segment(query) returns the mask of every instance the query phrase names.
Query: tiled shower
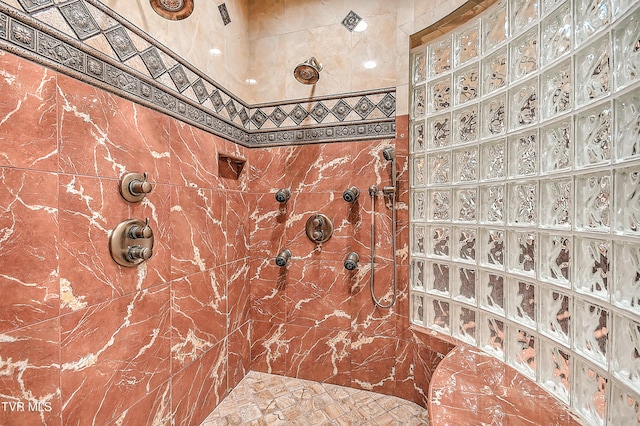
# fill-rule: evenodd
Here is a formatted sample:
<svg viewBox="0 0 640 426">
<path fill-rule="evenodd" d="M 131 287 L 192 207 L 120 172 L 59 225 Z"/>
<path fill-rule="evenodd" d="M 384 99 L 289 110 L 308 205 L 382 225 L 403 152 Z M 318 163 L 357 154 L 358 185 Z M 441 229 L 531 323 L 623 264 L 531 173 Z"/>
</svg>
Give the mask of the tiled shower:
<svg viewBox="0 0 640 426">
<path fill-rule="evenodd" d="M 638 305 L 640 294 L 640 94 L 640 7 L 636 1 L 590 1 L 516 0 L 498 3 L 450 33 L 412 50 L 411 67 L 410 157 L 411 241 L 411 324 L 444 333 L 481 348 L 525 374 L 575 410 L 588 424 L 608 425 L 637 424 L 640 411 L 640 311 Z"/>
</svg>

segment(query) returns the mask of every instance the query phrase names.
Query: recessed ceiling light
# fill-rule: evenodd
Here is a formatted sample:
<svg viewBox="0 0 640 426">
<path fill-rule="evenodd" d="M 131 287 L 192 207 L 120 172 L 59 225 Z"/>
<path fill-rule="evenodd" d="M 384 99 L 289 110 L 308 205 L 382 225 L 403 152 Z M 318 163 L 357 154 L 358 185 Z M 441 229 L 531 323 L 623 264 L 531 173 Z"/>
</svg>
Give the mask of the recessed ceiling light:
<svg viewBox="0 0 640 426">
<path fill-rule="evenodd" d="M 368 27 L 368 25 L 365 20 L 361 20 L 355 27 L 353 30 L 353 31 L 357 32 L 361 32 L 365 31 Z"/>
<path fill-rule="evenodd" d="M 245 80 L 248 85 L 253 85 L 257 84 L 257 81 L 255 79 L 251 78 Z"/>
<path fill-rule="evenodd" d="M 377 65 L 376 61 L 370 60 L 368 61 L 367 61 L 362 65 L 367 69 L 372 69 L 377 67 Z"/>
<path fill-rule="evenodd" d="M 222 51 L 220 49 L 216 48 L 211 48 L 209 51 L 210 54 L 216 56 L 221 55 Z"/>
</svg>

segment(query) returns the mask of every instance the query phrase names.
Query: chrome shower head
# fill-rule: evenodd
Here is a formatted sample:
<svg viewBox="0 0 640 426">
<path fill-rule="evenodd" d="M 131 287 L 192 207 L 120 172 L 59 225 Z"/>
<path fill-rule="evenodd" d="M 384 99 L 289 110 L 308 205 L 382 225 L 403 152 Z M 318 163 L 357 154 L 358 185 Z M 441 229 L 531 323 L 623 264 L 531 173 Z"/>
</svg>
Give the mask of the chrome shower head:
<svg viewBox="0 0 640 426">
<path fill-rule="evenodd" d="M 320 71 L 322 71 L 323 67 L 316 59 L 316 58 L 312 56 L 307 60 L 297 65 L 294 70 L 294 76 L 299 83 L 310 85 L 315 84 L 319 80 L 320 76 Z"/>
<path fill-rule="evenodd" d="M 395 150 L 393 146 L 389 145 L 390 146 L 385 147 L 382 151 L 383 156 L 385 160 L 390 161 L 394 160 L 395 158 Z"/>
</svg>

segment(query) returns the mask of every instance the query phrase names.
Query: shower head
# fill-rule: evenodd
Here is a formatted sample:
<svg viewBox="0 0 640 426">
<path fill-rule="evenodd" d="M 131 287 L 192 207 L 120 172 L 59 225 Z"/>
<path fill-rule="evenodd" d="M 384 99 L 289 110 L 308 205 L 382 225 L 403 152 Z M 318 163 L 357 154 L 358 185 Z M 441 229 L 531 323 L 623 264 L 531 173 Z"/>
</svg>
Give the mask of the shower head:
<svg viewBox="0 0 640 426">
<path fill-rule="evenodd" d="M 390 146 L 385 147 L 382 151 L 383 156 L 385 160 L 390 161 L 394 160 L 395 158 L 395 151 L 394 147 L 389 145 Z"/>
<path fill-rule="evenodd" d="M 320 71 L 322 71 L 323 67 L 316 59 L 316 58 L 312 56 L 307 60 L 302 63 L 298 64 L 294 70 L 294 75 L 297 80 L 301 83 L 310 85 L 314 84 L 319 80 L 320 76 Z"/>
</svg>

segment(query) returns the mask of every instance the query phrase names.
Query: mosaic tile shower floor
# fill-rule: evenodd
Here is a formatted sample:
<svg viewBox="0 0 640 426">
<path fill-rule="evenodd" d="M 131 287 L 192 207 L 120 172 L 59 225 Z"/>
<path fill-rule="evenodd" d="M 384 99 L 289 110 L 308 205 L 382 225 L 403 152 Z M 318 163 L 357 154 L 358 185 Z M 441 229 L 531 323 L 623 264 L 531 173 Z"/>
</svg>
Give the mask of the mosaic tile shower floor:
<svg viewBox="0 0 640 426">
<path fill-rule="evenodd" d="M 402 425 L 428 425 L 428 415 L 427 410 L 410 401 L 387 395 L 335 385 L 251 371 L 244 378 L 205 420 L 200 426 L 243 425 L 276 426 L 281 425 L 336 425 L 383 426 Z"/>
</svg>

